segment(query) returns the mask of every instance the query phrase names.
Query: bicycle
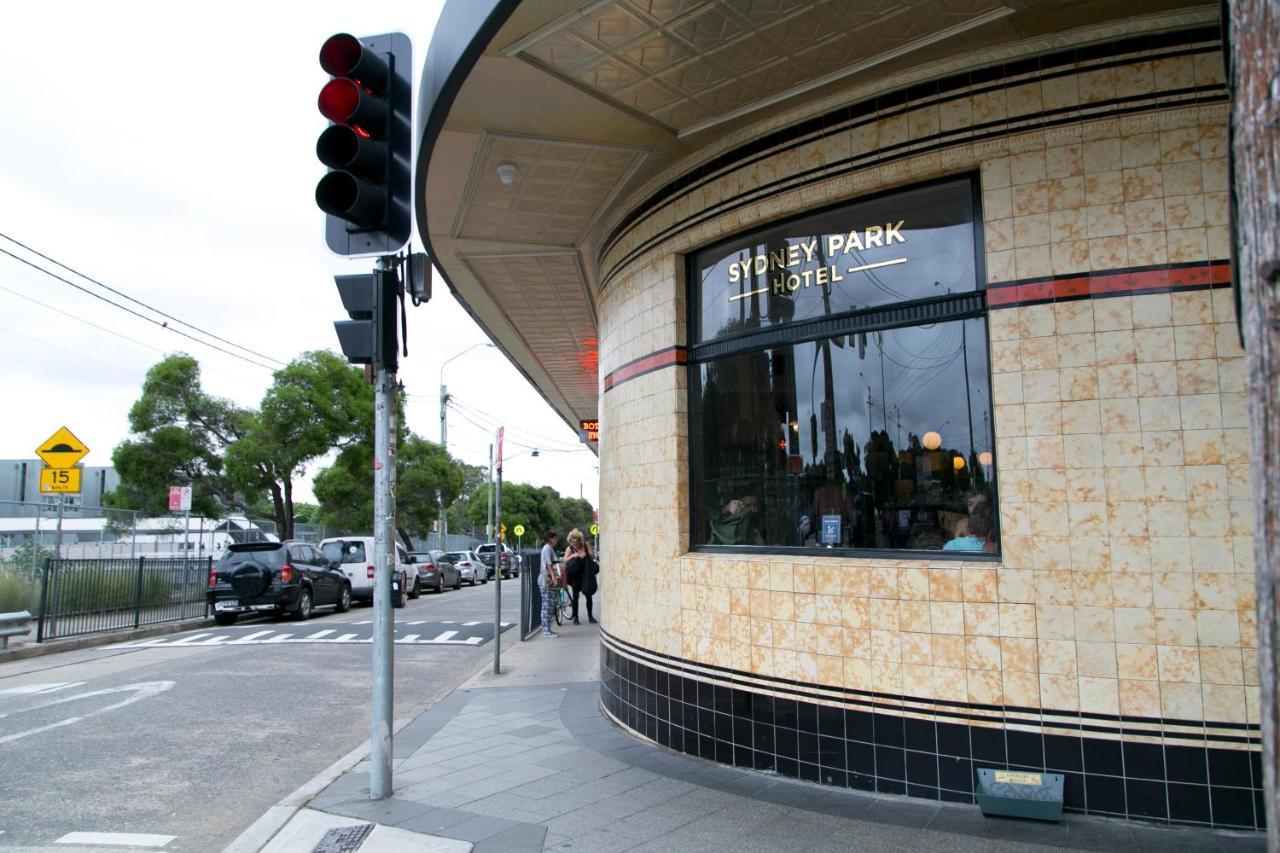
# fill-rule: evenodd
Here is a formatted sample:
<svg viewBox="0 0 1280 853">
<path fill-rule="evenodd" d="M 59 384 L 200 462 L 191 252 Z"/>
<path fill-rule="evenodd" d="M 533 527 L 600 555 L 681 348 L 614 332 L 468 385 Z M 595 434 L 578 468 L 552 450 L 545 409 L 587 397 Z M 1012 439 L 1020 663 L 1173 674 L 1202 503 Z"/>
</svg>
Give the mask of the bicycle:
<svg viewBox="0 0 1280 853">
<path fill-rule="evenodd" d="M 568 589 L 564 587 L 559 587 L 556 590 L 558 596 L 556 604 L 553 610 L 554 619 L 557 627 L 570 621 L 572 617 L 572 604 Z"/>
</svg>

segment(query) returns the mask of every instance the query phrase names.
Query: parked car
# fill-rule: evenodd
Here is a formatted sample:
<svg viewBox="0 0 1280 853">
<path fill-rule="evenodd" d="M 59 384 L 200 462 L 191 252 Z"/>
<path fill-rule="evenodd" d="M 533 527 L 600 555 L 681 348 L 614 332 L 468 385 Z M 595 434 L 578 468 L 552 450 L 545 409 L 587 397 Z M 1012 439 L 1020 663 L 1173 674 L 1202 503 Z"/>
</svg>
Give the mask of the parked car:
<svg viewBox="0 0 1280 853">
<path fill-rule="evenodd" d="M 329 538 L 322 541 L 319 547 L 326 557 L 339 563 L 339 568 L 350 582 L 353 600 L 372 603 L 374 592 L 375 561 L 374 536 L 354 536 Z M 420 584 L 416 565 L 409 562 L 407 552 L 397 543 L 396 548 L 396 571 L 392 578 L 393 592 L 393 605 L 399 609 L 405 606 L 407 597 L 416 598 L 420 593 Z"/>
<path fill-rule="evenodd" d="M 447 586 L 458 590 L 461 586 L 462 577 L 454 564 L 441 550 L 434 549 L 426 551 L 414 552 L 408 556 L 418 570 L 421 586 L 425 588 L 434 588 L 437 593 L 442 593 Z"/>
<path fill-rule="evenodd" d="M 509 578 L 517 575 L 519 571 L 519 560 L 511 548 L 504 543 L 501 547 L 501 572 L 503 578 Z M 494 567 L 494 555 L 496 547 L 494 543 L 487 543 L 476 547 L 475 552 L 486 566 L 492 571 Z"/>
<path fill-rule="evenodd" d="M 208 580 L 207 599 L 218 625 L 231 625 L 244 613 L 289 613 L 301 620 L 309 618 L 315 607 L 332 606 L 338 613 L 349 609 L 352 597 L 352 584 L 332 560 L 310 543 L 293 540 L 280 542 L 233 543 L 212 568 Z"/>
<path fill-rule="evenodd" d="M 472 551 L 456 551 L 445 553 L 458 569 L 463 580 L 469 582 L 472 587 L 478 581 L 483 584 L 488 582 L 491 571 Z"/>
</svg>

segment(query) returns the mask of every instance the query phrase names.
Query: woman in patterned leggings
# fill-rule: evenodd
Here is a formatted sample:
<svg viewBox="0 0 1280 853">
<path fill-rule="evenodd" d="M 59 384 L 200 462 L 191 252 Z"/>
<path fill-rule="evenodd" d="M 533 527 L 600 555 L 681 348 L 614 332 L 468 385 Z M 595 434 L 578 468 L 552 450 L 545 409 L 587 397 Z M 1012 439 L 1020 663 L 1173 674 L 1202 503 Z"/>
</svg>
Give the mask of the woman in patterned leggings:
<svg viewBox="0 0 1280 853">
<path fill-rule="evenodd" d="M 540 569 L 538 581 L 541 594 L 541 627 L 543 636 L 551 638 L 559 637 L 559 634 L 551 630 L 551 624 L 558 601 L 559 589 L 558 566 L 559 561 L 556 556 L 555 547 L 558 541 L 558 534 L 553 530 L 544 534 L 540 560 Z"/>
</svg>

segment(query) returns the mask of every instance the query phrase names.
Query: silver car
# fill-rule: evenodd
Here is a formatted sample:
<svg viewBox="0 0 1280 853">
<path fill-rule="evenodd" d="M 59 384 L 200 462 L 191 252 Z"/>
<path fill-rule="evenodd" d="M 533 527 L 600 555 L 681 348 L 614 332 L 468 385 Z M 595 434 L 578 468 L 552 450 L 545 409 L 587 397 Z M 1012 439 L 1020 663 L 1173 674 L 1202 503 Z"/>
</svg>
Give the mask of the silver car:
<svg viewBox="0 0 1280 853">
<path fill-rule="evenodd" d="M 447 552 L 446 557 L 452 561 L 457 568 L 461 576 L 461 580 L 475 586 L 477 582 L 486 583 L 490 577 L 491 571 L 473 551 L 461 551 Z"/>
</svg>

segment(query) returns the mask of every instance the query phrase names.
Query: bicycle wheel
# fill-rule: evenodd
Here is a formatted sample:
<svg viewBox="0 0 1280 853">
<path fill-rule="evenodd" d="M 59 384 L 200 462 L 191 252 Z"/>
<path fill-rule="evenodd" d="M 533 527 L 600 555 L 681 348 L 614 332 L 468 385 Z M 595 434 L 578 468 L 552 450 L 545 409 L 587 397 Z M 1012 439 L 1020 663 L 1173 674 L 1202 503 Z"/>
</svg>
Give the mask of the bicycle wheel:
<svg viewBox="0 0 1280 853">
<path fill-rule="evenodd" d="M 543 594 L 553 594 L 557 595 L 557 599 L 553 608 L 553 612 L 554 620 L 557 626 L 562 625 L 562 618 L 563 604 L 562 591 L 557 590 L 555 591 L 548 589 Z"/>
</svg>

